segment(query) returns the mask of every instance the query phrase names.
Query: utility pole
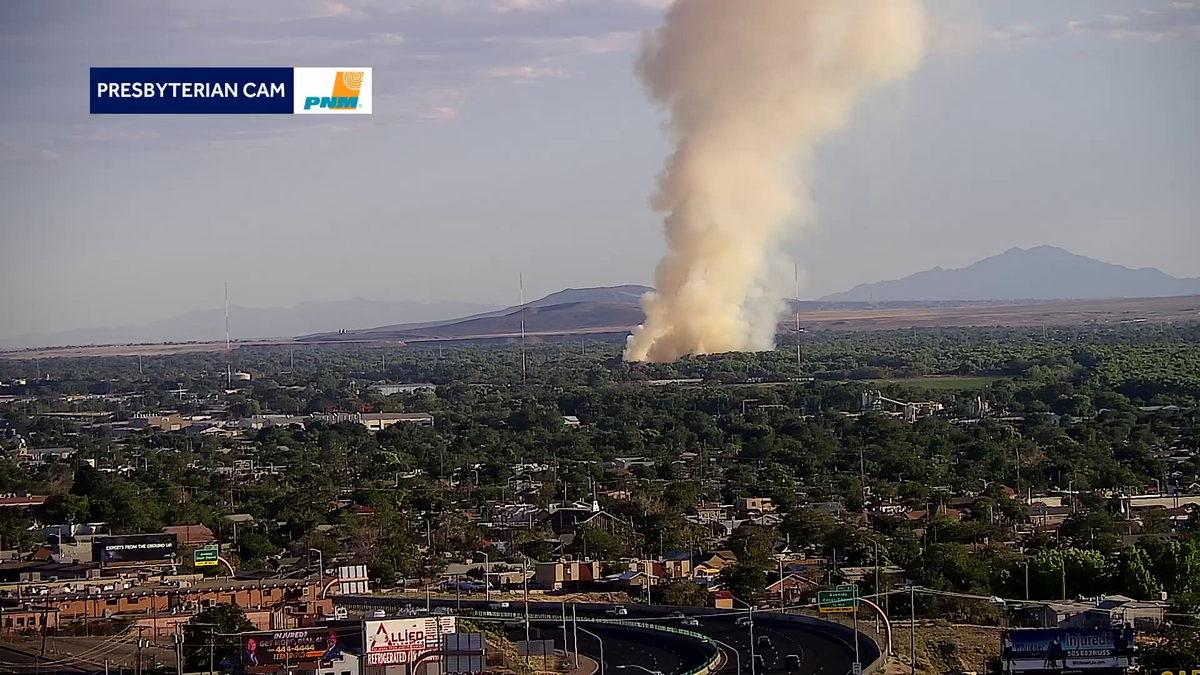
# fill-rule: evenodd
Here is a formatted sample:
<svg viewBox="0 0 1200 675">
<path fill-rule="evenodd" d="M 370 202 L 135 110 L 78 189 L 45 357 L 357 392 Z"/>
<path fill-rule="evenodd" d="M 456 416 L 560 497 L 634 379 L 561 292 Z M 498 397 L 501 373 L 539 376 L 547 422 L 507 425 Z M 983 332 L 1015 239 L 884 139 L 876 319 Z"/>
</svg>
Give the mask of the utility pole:
<svg viewBox="0 0 1200 675">
<path fill-rule="evenodd" d="M 138 626 L 137 655 L 137 659 L 136 666 L 138 675 L 141 675 L 142 671 L 142 651 L 144 643 L 143 636 L 142 638 L 144 627 L 142 626 Z"/>
<path fill-rule="evenodd" d="M 910 584 L 910 659 L 911 675 L 916 675 L 916 662 L 915 637 L 916 624 L 915 621 L 915 586 Z"/>
<path fill-rule="evenodd" d="M 1030 567 L 1028 559 L 1025 564 L 1025 599 L 1026 601 L 1030 600 L 1029 568 Z"/>
<path fill-rule="evenodd" d="M 227 388 L 232 389 L 231 353 L 231 344 L 229 324 L 229 312 L 228 289 L 228 284 L 226 281 L 224 287 L 225 311 L 226 345 L 227 367 Z"/>
</svg>

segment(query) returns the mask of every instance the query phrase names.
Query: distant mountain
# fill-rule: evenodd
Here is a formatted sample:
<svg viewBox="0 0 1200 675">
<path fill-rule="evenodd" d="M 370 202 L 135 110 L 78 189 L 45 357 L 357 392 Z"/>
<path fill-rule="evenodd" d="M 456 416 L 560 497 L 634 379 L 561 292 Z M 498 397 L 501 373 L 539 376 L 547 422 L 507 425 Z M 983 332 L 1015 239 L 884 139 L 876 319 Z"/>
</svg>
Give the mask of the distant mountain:
<svg viewBox="0 0 1200 675">
<path fill-rule="evenodd" d="M 1028 249 L 1015 248 L 960 269 L 945 269 L 938 267 L 899 279 L 859 285 L 848 291 L 825 296 L 822 301 L 855 301 L 859 302 L 913 301 L 1038 300 L 1164 297 L 1200 294 L 1200 278 L 1177 278 L 1153 268 L 1133 269 L 1075 254 L 1058 247 L 1041 246 Z"/>
<path fill-rule="evenodd" d="M 573 289 L 566 289 L 526 303 L 524 314 L 526 332 L 587 332 L 608 330 L 625 331 L 641 322 L 644 316 L 639 303 L 641 296 L 653 289 L 637 285 Z M 343 334 L 325 333 L 300 337 L 305 341 L 409 340 L 513 335 L 520 332 L 522 308 L 520 305 L 449 320 L 388 325 L 362 330 L 353 330 Z"/>
<path fill-rule="evenodd" d="M 325 331 L 365 328 L 387 322 L 427 322 L 447 320 L 494 309 L 494 305 L 459 302 L 376 301 L 360 299 L 330 302 L 304 302 L 290 308 L 256 308 L 229 306 L 231 333 L 237 339 L 287 337 Z M 83 329 L 54 333 L 33 334 L 10 338 L 0 338 L 0 348 L 14 349 L 48 346 L 205 341 L 225 339 L 224 308 L 195 311 L 144 325 Z"/>
</svg>

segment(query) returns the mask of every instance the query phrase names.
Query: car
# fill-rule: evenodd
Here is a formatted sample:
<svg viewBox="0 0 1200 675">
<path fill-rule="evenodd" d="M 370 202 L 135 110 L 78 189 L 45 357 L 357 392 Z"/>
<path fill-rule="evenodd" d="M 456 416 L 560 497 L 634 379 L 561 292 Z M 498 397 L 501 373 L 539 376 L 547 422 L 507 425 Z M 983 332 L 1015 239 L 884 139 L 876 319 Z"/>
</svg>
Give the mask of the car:
<svg viewBox="0 0 1200 675">
<path fill-rule="evenodd" d="M 617 605 L 606 610 L 606 615 L 619 616 L 627 616 L 628 612 L 626 608 L 622 605 Z"/>
<path fill-rule="evenodd" d="M 700 626 L 700 622 L 695 618 L 688 618 L 682 621 L 682 625 L 692 627 L 696 627 Z"/>
<path fill-rule="evenodd" d="M 494 602 L 489 605 L 489 609 L 494 610 L 502 610 L 510 608 L 510 603 L 506 601 L 497 601 L 499 602 Z"/>
<path fill-rule="evenodd" d="M 772 649 L 773 647 L 769 637 L 765 636 L 760 636 L 757 640 L 757 647 L 761 649 Z"/>
<path fill-rule="evenodd" d="M 444 615 L 449 615 L 454 613 L 453 608 L 445 606 L 434 607 L 433 614 L 441 616 Z"/>
<path fill-rule="evenodd" d="M 754 668 L 756 672 L 762 672 L 766 671 L 765 661 L 762 655 L 756 653 L 753 658 L 753 662 Z"/>
<path fill-rule="evenodd" d="M 669 616 L 670 619 L 684 619 L 685 617 L 684 613 L 680 611 L 672 611 Z"/>
<path fill-rule="evenodd" d="M 788 671 L 799 669 L 801 662 L 800 655 L 791 654 L 785 657 L 785 666 Z"/>
<path fill-rule="evenodd" d="M 735 625 L 740 628 L 749 628 L 752 624 L 752 620 L 748 617 L 741 617 L 736 620 Z"/>
</svg>

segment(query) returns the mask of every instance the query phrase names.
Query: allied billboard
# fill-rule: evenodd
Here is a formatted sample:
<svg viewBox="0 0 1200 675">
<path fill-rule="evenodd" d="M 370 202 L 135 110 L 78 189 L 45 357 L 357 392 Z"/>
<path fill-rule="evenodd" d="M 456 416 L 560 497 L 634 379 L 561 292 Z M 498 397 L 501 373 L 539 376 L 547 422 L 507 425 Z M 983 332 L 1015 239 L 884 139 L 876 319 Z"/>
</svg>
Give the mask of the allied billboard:
<svg viewBox="0 0 1200 675">
<path fill-rule="evenodd" d="M 242 664 L 247 669 L 316 662 L 327 663 L 341 657 L 347 630 L 325 626 L 265 632 L 248 633 L 242 634 Z"/>
<path fill-rule="evenodd" d="M 441 650 L 442 635 L 456 632 L 456 618 L 452 616 L 436 616 L 434 617 L 374 620 L 364 621 L 365 641 L 365 648 L 368 666 L 376 666 L 400 664 L 414 664 L 424 653 Z"/>
<path fill-rule="evenodd" d="M 1134 634 L 1132 628 L 1114 627 L 1087 629 L 1027 629 L 1007 631 L 1003 637 L 1002 663 L 1004 671 L 1030 673 L 1039 671 L 1056 673 L 1128 669 L 1132 664 Z"/>
<path fill-rule="evenodd" d="M 151 534 L 101 537 L 94 546 L 95 558 L 103 564 L 112 563 L 165 561 L 177 557 L 179 548 L 176 534 Z"/>
</svg>

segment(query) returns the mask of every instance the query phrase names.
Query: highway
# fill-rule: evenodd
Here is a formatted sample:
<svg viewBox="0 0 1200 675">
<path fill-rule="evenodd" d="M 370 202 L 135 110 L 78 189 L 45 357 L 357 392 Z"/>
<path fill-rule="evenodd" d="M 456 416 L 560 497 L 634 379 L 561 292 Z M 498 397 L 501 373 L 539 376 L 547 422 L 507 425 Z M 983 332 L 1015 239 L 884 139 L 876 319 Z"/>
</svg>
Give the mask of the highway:
<svg viewBox="0 0 1200 675">
<path fill-rule="evenodd" d="M 848 675 L 854 660 L 854 646 L 821 631 L 763 613 L 755 613 L 755 638 L 767 636 L 772 646 L 768 649 L 755 648 L 768 673 L 788 673 L 786 656 L 797 655 L 800 665 L 789 672 L 795 675 Z M 695 642 L 665 634 L 639 633 L 611 625 L 581 622 L 580 626 L 597 634 L 604 640 L 605 658 L 609 669 L 603 675 L 646 675 L 635 669 L 615 669 L 620 665 L 636 666 L 667 675 L 678 675 L 703 663 L 708 656 Z M 574 605 L 578 616 L 648 622 L 681 628 L 700 633 L 725 644 L 726 664 L 721 673 L 736 675 L 739 656 L 742 675 L 751 674 L 750 631 L 734 623 L 747 612 L 719 612 L 693 609 L 690 614 L 699 621 L 700 626 L 683 626 L 682 620 L 668 618 L 667 613 L 677 610 L 689 615 L 689 607 L 665 608 L 631 604 L 625 605 L 630 615 L 617 617 L 607 614 L 605 605 Z M 407 606 L 424 609 L 424 601 L 407 598 L 338 596 L 337 602 L 346 606 L 395 609 Z M 489 605 L 486 601 L 431 599 L 430 606 L 453 608 L 460 605 L 463 610 L 489 610 Z M 561 602 L 529 602 L 529 613 L 557 615 L 563 610 Z M 599 661 L 599 650 L 595 640 L 580 631 L 580 651 Z M 555 639 L 558 647 L 562 646 L 561 621 L 542 627 L 541 639 Z M 525 609 L 522 602 L 509 600 L 509 607 L 498 610 L 520 614 Z M 567 617 L 569 622 L 571 606 L 567 606 Z"/>
<path fill-rule="evenodd" d="M 700 667 L 708 661 L 713 652 L 710 648 L 687 636 L 633 629 L 611 624 L 581 623 L 578 635 L 580 652 L 600 662 L 600 649 L 599 640 L 603 642 L 603 655 L 606 675 L 646 675 L 637 668 L 625 668 L 630 665 L 669 675 L 683 673 Z M 557 649 L 563 649 L 563 634 L 561 622 L 531 621 L 531 639 L 553 639 Z M 515 641 L 524 639 L 524 631 L 520 627 L 508 630 L 510 639 Z M 568 620 L 569 652 L 574 650 L 572 627 Z"/>
</svg>

